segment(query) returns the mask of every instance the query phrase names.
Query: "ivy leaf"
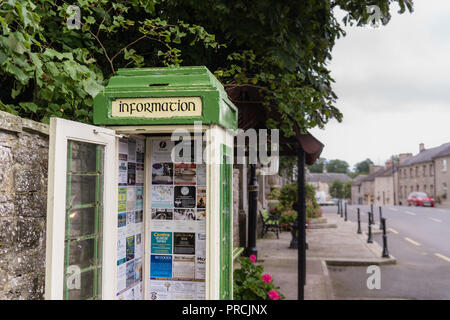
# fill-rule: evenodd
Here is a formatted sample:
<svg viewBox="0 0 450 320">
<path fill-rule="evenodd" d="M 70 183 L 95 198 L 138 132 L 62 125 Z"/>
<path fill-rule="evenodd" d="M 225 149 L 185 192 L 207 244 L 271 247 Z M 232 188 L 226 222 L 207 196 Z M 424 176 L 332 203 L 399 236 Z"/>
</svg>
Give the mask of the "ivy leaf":
<svg viewBox="0 0 450 320">
<path fill-rule="evenodd" d="M 104 87 L 93 80 L 91 80 L 93 79 L 83 80 L 82 84 L 84 91 L 86 91 L 91 97 L 95 98 L 95 97 L 98 93 L 104 89 Z"/>
<path fill-rule="evenodd" d="M 24 110 L 29 112 L 36 113 L 38 109 L 38 107 L 35 103 L 29 102 L 22 102 L 18 104 L 24 109 Z"/>
</svg>

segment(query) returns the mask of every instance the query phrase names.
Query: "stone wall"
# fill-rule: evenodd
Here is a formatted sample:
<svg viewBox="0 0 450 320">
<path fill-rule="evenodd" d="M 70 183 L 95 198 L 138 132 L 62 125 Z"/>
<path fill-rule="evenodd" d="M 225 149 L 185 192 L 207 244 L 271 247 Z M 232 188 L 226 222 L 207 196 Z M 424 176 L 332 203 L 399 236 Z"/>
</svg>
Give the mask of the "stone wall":
<svg viewBox="0 0 450 320">
<path fill-rule="evenodd" d="M 0 299 L 43 299 L 45 276 L 45 242 L 47 187 L 48 139 L 48 126 L 0 111 Z"/>
</svg>

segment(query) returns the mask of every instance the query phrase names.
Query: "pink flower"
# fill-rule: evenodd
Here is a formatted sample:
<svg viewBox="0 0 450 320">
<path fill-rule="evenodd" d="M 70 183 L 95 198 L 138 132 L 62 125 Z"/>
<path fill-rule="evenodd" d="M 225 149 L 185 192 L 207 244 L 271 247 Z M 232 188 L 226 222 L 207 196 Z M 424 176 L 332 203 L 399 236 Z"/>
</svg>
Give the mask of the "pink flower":
<svg viewBox="0 0 450 320">
<path fill-rule="evenodd" d="M 272 282 L 272 277 L 268 274 L 266 273 L 262 275 L 262 279 L 265 283 L 269 283 Z"/>
<path fill-rule="evenodd" d="M 256 261 L 256 255 L 252 254 L 252 256 L 251 254 L 249 258 L 251 262 L 255 263 Z"/>
<path fill-rule="evenodd" d="M 280 299 L 280 295 L 276 292 L 278 291 L 272 290 L 271 289 L 268 293 L 269 298 L 272 300 L 278 300 Z"/>
</svg>

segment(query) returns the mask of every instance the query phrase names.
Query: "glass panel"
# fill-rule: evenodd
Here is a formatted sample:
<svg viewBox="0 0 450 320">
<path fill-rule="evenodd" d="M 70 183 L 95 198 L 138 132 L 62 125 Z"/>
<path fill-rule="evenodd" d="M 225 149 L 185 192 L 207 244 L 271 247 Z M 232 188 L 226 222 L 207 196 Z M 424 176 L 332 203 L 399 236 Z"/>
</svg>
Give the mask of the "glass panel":
<svg viewBox="0 0 450 320">
<path fill-rule="evenodd" d="M 89 240 L 73 241 L 70 242 L 70 248 L 69 265 L 75 265 L 82 269 L 92 265 L 94 265 L 94 249 L 96 244 L 94 239 L 87 239 Z"/>
<path fill-rule="evenodd" d="M 83 204 L 95 204 L 96 192 L 97 176 L 72 175 L 72 186 L 71 195 L 70 199 L 69 206 L 79 206 Z"/>
<path fill-rule="evenodd" d="M 101 297 L 101 277 L 102 235 L 102 216 L 103 210 L 102 206 L 104 147 L 98 145 L 68 140 L 67 175 L 66 231 L 65 236 L 65 274 L 64 299 L 97 299 Z"/>
<path fill-rule="evenodd" d="M 70 231 L 69 235 L 71 238 L 89 235 L 96 233 L 95 227 L 96 209 L 94 206 L 89 208 L 81 209 L 77 209 L 71 210 L 68 217 L 70 226 Z"/>
<path fill-rule="evenodd" d="M 95 277 L 96 279 L 96 273 L 100 275 L 101 269 L 100 267 L 97 271 L 96 269 L 86 271 L 81 273 L 75 273 L 68 277 L 66 283 L 68 299 L 71 300 L 77 300 L 96 299 L 100 296 L 100 292 L 95 293 L 96 287 L 100 287 L 99 283 L 96 285 Z"/>
<path fill-rule="evenodd" d="M 96 172 L 96 167 L 97 163 L 96 152 L 97 145 L 88 143 L 77 142 L 72 144 L 72 158 L 71 160 L 72 172 Z"/>
</svg>

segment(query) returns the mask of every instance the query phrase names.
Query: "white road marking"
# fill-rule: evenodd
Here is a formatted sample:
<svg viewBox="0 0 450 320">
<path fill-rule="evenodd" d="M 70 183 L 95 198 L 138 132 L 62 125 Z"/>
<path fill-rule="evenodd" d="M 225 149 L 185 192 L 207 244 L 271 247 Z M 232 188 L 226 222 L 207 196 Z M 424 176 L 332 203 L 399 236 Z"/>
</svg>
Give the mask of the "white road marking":
<svg viewBox="0 0 450 320">
<path fill-rule="evenodd" d="M 395 234 L 399 234 L 399 232 L 392 228 L 388 228 L 389 231 Z"/>
<path fill-rule="evenodd" d="M 390 210 L 397 211 L 399 210 L 395 208 L 390 208 Z"/>
<path fill-rule="evenodd" d="M 417 246 L 420 246 L 421 244 L 407 237 L 404 238 L 404 239 L 409 242 Z"/>
<path fill-rule="evenodd" d="M 445 261 L 450 263 L 450 258 L 446 257 L 446 256 L 439 253 L 435 253 L 436 256 L 444 260 L 445 260 Z"/>
<path fill-rule="evenodd" d="M 436 222 L 440 223 L 443 221 L 438 219 L 433 218 L 428 218 Z"/>
<path fill-rule="evenodd" d="M 405 213 L 411 215 L 415 216 L 417 214 L 409 211 L 405 211 Z"/>
<path fill-rule="evenodd" d="M 441 212 L 446 212 L 446 210 L 442 209 L 436 209 Z"/>
</svg>

